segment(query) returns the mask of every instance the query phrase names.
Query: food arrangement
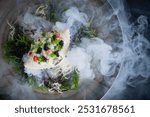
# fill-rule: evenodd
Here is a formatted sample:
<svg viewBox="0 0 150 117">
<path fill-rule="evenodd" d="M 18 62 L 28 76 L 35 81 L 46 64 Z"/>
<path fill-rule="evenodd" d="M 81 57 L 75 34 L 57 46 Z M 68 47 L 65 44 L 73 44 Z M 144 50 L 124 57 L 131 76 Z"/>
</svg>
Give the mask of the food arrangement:
<svg viewBox="0 0 150 117">
<path fill-rule="evenodd" d="M 39 38 L 34 40 L 31 45 L 31 46 L 30 50 L 26 56 L 27 60 L 23 62 L 25 62 L 25 67 L 32 69 L 42 69 L 55 67 L 57 64 L 61 62 L 61 61 L 64 57 L 67 52 L 69 45 L 70 39 L 69 30 L 67 30 L 64 32 L 59 33 L 59 32 L 55 30 L 56 31 L 43 32 Z"/>
<path fill-rule="evenodd" d="M 26 13 L 21 21 L 21 22 L 16 25 L 12 26 L 9 22 L 9 26 L 13 27 L 14 31 L 9 34 L 13 34 L 4 45 L 5 56 L 12 65 L 15 70 L 20 76 L 18 80 L 22 84 L 27 84 L 31 86 L 34 90 L 39 91 L 54 92 L 61 93 L 65 91 L 76 90 L 78 90 L 79 85 L 80 73 L 77 68 L 73 66 L 68 62 L 67 61 L 67 55 L 70 48 L 70 46 L 74 45 L 75 46 L 82 41 L 80 39 L 83 37 L 92 37 L 96 36 L 96 30 L 88 26 L 82 26 L 74 36 L 72 36 L 72 42 L 71 39 L 71 33 L 69 27 L 67 28 L 61 28 L 64 26 L 57 27 L 57 26 L 47 30 L 46 27 L 49 27 L 51 22 L 56 23 L 56 19 L 58 20 L 55 15 L 54 11 L 49 14 L 49 18 L 45 19 L 47 15 L 46 15 L 44 10 L 48 7 L 40 7 L 43 8 L 42 13 L 42 15 L 38 15 L 42 12 L 39 13 L 39 7 L 37 7 L 36 12 L 35 14 L 29 14 L 28 12 L 26 16 Z M 41 25 L 47 25 L 41 30 L 38 24 L 38 23 L 41 23 Z M 33 26 L 36 29 L 32 29 L 32 24 Z M 31 18 L 33 20 L 28 20 Z M 13 48 L 17 48 L 16 50 Z M 38 36 L 35 35 L 37 34 Z"/>
<path fill-rule="evenodd" d="M 64 43 L 62 38 L 59 33 L 55 31 L 50 31 L 52 32 L 45 33 L 45 32 L 43 33 L 41 38 L 38 39 L 31 44 L 31 49 L 28 54 L 28 55 L 33 57 L 34 62 L 37 62 L 39 65 L 41 62 L 45 62 L 49 63 L 48 62 L 60 57 L 59 52 L 63 47 Z"/>
</svg>

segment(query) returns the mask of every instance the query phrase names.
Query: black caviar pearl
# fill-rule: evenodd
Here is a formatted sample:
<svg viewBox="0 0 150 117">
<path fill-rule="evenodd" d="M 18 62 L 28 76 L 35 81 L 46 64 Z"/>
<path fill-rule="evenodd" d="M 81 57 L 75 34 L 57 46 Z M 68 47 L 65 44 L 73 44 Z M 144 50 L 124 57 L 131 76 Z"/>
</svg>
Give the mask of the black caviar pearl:
<svg viewBox="0 0 150 117">
<path fill-rule="evenodd" d="M 42 48 L 40 48 L 42 47 L 38 48 L 36 53 L 39 54 L 42 52 Z"/>
<path fill-rule="evenodd" d="M 44 45 L 44 50 L 49 50 L 48 44 L 46 42 Z"/>
<path fill-rule="evenodd" d="M 58 57 L 59 57 L 59 53 L 60 52 L 56 51 L 53 53 Z"/>
<path fill-rule="evenodd" d="M 53 35 L 51 39 L 52 42 L 56 40 L 57 36 L 56 38 L 56 35 Z"/>
<path fill-rule="evenodd" d="M 59 43 L 60 46 L 63 46 L 64 44 L 65 43 L 61 40 Z"/>
<path fill-rule="evenodd" d="M 43 61 L 46 62 L 47 60 L 47 58 L 43 56 L 42 57 Z"/>
</svg>

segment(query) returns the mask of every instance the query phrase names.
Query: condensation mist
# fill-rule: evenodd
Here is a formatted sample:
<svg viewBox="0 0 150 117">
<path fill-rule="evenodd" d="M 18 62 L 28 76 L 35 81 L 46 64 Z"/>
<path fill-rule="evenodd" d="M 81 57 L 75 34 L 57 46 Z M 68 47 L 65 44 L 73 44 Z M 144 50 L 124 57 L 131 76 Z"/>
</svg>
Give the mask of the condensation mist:
<svg viewBox="0 0 150 117">
<path fill-rule="evenodd" d="M 145 34 L 148 29 L 148 17 L 142 15 L 137 18 L 136 21 L 130 21 L 131 14 L 127 9 L 128 7 L 124 0 L 100 0 L 52 0 L 52 3 L 56 10 L 58 16 L 60 20 L 55 24 L 48 22 L 44 19 L 34 16 L 30 15 L 31 8 L 36 4 L 43 3 L 40 0 L 27 3 L 22 0 L 17 0 L 14 4 L 15 7 L 19 9 L 19 17 L 11 16 L 4 18 L 10 20 L 12 24 L 17 20 L 25 28 L 37 29 L 37 33 L 32 37 L 35 38 L 42 34 L 43 28 L 47 30 L 54 28 L 58 28 L 62 30 L 66 28 L 70 28 L 71 40 L 72 42 L 74 37 L 77 33 L 81 26 L 88 26 L 90 22 L 90 24 L 95 28 L 97 32 L 97 36 L 93 38 L 87 38 L 83 37 L 80 44 L 76 46 L 71 46 L 68 52 L 66 59 L 67 63 L 64 63 L 63 68 L 66 69 L 68 67 L 64 65 L 69 63 L 78 69 L 80 74 L 79 90 L 66 92 L 62 94 L 55 94 L 55 95 L 43 92 L 34 91 L 27 85 L 22 85 L 17 82 L 16 77 L 19 77 L 12 71 L 10 66 L 1 59 L 0 60 L 1 67 L 0 68 L 0 97 L 7 99 L 136 99 L 140 99 L 140 94 L 144 91 L 145 94 L 148 94 L 148 89 L 144 89 L 141 84 L 148 83 L 150 76 L 150 59 L 149 54 L 150 44 Z M 39 70 L 37 71 L 33 71 L 29 69 L 25 69 L 25 72 L 29 74 L 33 74 L 40 79 L 44 76 L 43 72 Z M 135 93 L 136 98 L 131 95 L 129 93 Z M 5 24 L 3 29 L 8 28 L 7 24 Z M 138 93 L 131 91 L 136 88 Z M 1 34 L 8 35 L 2 32 L 0 28 Z M 4 39 L 8 36 L 3 36 Z M 7 22 L 4 19 L 3 22 Z M 25 7 L 20 7 L 23 5 Z"/>
<path fill-rule="evenodd" d="M 129 20 L 131 15 L 129 11 L 128 13 L 127 10 L 125 3 L 120 0 L 118 1 L 112 0 L 108 0 L 108 1 L 111 5 L 116 13 L 117 16 L 119 21 L 122 32 L 123 44 L 121 48 L 123 49 L 121 67 L 114 83 L 112 87 L 111 86 L 112 90 L 108 91 L 106 95 L 102 98 L 105 99 L 149 99 L 149 87 L 148 87 L 150 75 L 150 58 L 149 51 L 150 45 L 149 38 L 146 38 L 146 34 L 148 29 L 148 17 L 142 15 L 137 18 L 135 22 L 130 22 Z"/>
</svg>

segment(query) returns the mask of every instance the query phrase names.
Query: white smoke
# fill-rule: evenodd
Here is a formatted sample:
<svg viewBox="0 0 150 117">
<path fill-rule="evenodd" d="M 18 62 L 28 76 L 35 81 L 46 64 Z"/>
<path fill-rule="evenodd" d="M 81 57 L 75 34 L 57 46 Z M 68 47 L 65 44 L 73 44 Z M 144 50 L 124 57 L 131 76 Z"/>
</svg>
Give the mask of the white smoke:
<svg viewBox="0 0 150 117">
<path fill-rule="evenodd" d="M 4 98 L 9 99 L 36 99 L 36 98 L 32 90 L 32 88 L 25 84 L 26 85 L 23 85 L 19 84 L 17 80 L 16 81 L 16 77 L 20 77 L 18 76 L 17 76 L 14 74 L 13 73 L 10 69 L 10 66 L 9 66 L 0 59 L 1 68 L 0 69 L 1 72 L 0 77 L 0 96 L 3 95 L 8 96 Z"/>
<path fill-rule="evenodd" d="M 64 30 L 65 28 L 69 28 L 71 33 L 71 36 L 74 36 L 83 24 L 84 26 L 88 25 L 88 17 L 85 13 L 79 12 L 78 8 L 74 7 L 71 7 L 71 8 L 67 10 L 67 11 L 62 14 L 63 20 L 66 22 L 64 23 L 60 22 L 56 22 L 56 27 L 59 29 Z"/>
<path fill-rule="evenodd" d="M 46 20 L 40 17 L 34 16 L 28 12 L 23 16 L 21 16 L 17 19 L 19 20 L 19 25 L 23 27 L 23 32 L 26 33 L 26 29 L 28 31 L 35 30 L 35 34 L 33 35 L 34 34 L 30 34 L 31 37 L 35 39 L 39 38 L 41 35 L 43 31 L 50 30 L 52 28 L 52 24 Z"/>
<path fill-rule="evenodd" d="M 78 69 L 80 73 L 80 77 L 83 79 L 93 79 L 94 77 L 94 73 L 92 69 L 91 68 L 91 59 L 92 59 L 90 55 L 86 53 L 86 51 L 82 48 L 76 47 L 78 48 L 73 48 L 68 54 L 68 59 L 73 66 L 77 67 L 77 69 Z"/>
<path fill-rule="evenodd" d="M 104 42 L 102 39 L 96 38 L 89 39 L 83 38 L 81 44 L 80 43 L 80 47 L 74 48 L 69 52 L 68 58 L 72 64 L 76 66 L 80 72 L 81 78 L 91 79 L 91 80 L 95 78 L 95 74 L 97 74 L 93 72 L 95 71 L 94 69 L 97 69 L 99 73 L 100 73 L 105 76 L 111 76 L 115 74 L 117 65 L 120 63 L 121 59 L 120 54 L 118 53 L 112 53 L 112 47 Z M 93 63 L 96 63 L 96 65 L 92 68 Z"/>
<path fill-rule="evenodd" d="M 144 34 L 147 31 L 148 25 L 147 17 L 145 16 L 139 16 L 139 17 L 135 23 L 130 23 L 128 17 L 129 16 L 127 11 L 126 10 L 124 5 L 124 1 L 118 0 L 119 1 L 112 0 L 108 0 L 114 9 L 116 12 L 117 10 L 117 14 L 116 14 L 120 22 L 120 25 L 122 29 L 123 39 L 123 47 L 122 45 L 123 53 L 122 52 L 123 57 L 122 58 L 120 71 L 116 79 L 116 81 L 113 85 L 110 91 L 105 95 L 103 99 L 140 99 L 141 96 L 142 98 L 141 92 L 142 92 L 146 89 L 141 88 L 141 89 L 137 87 L 142 86 L 143 88 L 145 84 L 144 84 L 150 77 L 150 57 L 148 53 L 149 53 L 150 43 Z M 138 90 L 138 92 L 134 98 L 135 94 L 129 94 L 132 92 L 127 89 L 130 87 L 134 87 L 135 91 Z M 122 96 L 127 95 L 124 97 Z M 139 86 L 137 85 L 140 84 Z"/>
</svg>

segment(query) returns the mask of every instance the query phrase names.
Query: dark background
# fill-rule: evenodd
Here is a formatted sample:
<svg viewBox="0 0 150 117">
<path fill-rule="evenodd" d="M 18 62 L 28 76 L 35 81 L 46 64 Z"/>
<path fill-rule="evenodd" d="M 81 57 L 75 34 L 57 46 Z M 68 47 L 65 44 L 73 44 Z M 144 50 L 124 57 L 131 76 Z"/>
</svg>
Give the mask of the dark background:
<svg viewBox="0 0 150 117">
<path fill-rule="evenodd" d="M 129 7 L 129 8 L 131 15 L 131 20 L 133 20 L 133 21 L 137 19 L 140 15 L 143 15 L 148 17 L 148 20 L 149 26 L 147 31 L 146 34 L 147 39 L 150 40 L 150 0 L 126 0 Z M 140 77 L 137 79 L 141 81 L 143 80 L 144 81 L 140 83 L 135 86 L 137 87 L 133 88 L 127 87 L 125 93 L 122 95 L 124 95 L 124 99 L 150 99 L 150 78 L 146 80 L 144 80 L 142 79 L 144 78 Z"/>
<path fill-rule="evenodd" d="M 150 0 L 125 0 L 127 4 L 129 12 L 131 13 L 131 17 L 130 20 L 134 22 L 140 15 L 143 15 L 148 17 L 148 21 L 150 24 Z M 150 25 L 147 31 L 147 35 L 150 36 Z M 150 38 L 149 39 L 150 41 Z"/>
</svg>

